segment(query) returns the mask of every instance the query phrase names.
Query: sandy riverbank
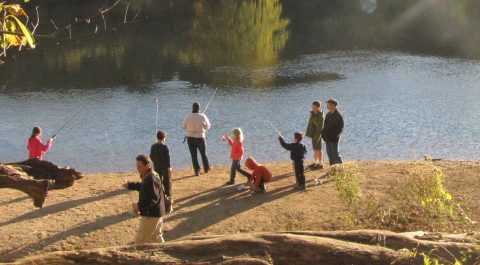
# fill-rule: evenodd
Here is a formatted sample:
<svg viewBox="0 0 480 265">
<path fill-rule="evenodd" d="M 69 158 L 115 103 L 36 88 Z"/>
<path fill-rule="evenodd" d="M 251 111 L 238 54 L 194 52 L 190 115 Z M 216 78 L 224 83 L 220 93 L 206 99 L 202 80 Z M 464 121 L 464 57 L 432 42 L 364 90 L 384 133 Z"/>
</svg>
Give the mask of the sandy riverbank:
<svg viewBox="0 0 480 265">
<path fill-rule="evenodd" d="M 345 219 L 346 205 L 340 200 L 334 184 L 325 179 L 323 185 L 313 186 L 314 174 L 321 177 L 327 169 L 306 175 L 311 187 L 307 192 L 298 192 L 291 190 L 294 183 L 290 162 L 269 164 L 275 176 L 272 182 L 267 185 L 268 193 L 252 196 L 236 190 L 235 186 L 227 187 L 223 185 L 228 178 L 229 170 L 227 166 L 217 167 L 209 174 L 194 178 L 190 169 L 175 170 L 174 175 L 174 197 L 176 201 L 175 211 L 165 219 L 164 233 L 166 240 L 174 240 L 193 235 L 230 234 L 246 232 L 306 230 L 314 231 L 368 228 L 368 224 L 361 227 L 352 227 Z M 15 190 L 3 189 L 0 196 L 0 261 L 8 261 L 36 253 L 59 250 L 86 249 L 130 244 L 134 236 L 138 220 L 129 212 L 131 201 L 136 199 L 136 193 L 123 190 L 120 186 L 123 180 L 138 180 L 137 174 L 112 174 L 89 174 L 69 189 L 50 191 L 43 209 L 34 208 L 30 199 L 25 195 Z M 480 220 L 480 162 L 446 161 L 438 161 L 434 164 L 445 170 L 445 185 L 450 193 L 462 203 L 464 209 L 473 220 Z M 362 192 L 364 196 L 371 195 L 388 198 L 387 192 L 393 180 L 406 175 L 413 164 L 423 162 L 405 161 L 360 161 L 351 163 L 355 164 L 360 174 Z"/>
</svg>

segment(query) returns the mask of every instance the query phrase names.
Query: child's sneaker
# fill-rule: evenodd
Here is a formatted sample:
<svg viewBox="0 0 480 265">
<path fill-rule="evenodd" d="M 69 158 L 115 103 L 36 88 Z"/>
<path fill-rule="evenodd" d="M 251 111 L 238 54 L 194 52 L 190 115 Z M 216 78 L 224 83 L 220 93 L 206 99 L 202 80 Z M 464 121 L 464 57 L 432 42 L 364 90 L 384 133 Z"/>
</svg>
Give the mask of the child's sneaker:
<svg viewBox="0 0 480 265">
<path fill-rule="evenodd" d="M 265 194 L 267 191 L 264 189 L 256 189 L 252 191 L 252 195 L 257 194 Z"/>
<path fill-rule="evenodd" d="M 304 191 L 308 190 L 307 189 L 307 186 L 305 185 L 297 186 L 299 185 L 295 186 L 294 186 L 293 190 Z"/>
<path fill-rule="evenodd" d="M 311 170 L 320 170 L 324 168 L 325 167 L 321 164 L 314 164 L 310 165 L 307 167 Z"/>
<path fill-rule="evenodd" d="M 235 181 L 231 180 L 229 181 L 228 181 L 224 184 L 228 186 L 236 184 L 235 183 Z"/>
</svg>

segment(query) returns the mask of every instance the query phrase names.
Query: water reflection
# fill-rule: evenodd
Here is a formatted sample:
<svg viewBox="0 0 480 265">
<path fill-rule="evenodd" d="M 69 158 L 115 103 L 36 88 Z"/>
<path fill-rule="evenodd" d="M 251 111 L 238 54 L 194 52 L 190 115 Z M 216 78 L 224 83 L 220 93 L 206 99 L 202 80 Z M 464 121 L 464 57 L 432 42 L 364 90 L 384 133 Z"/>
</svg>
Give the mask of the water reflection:
<svg viewBox="0 0 480 265">
<path fill-rule="evenodd" d="M 303 76 L 289 76 L 287 82 L 281 73 L 266 75 L 259 69 L 263 67 L 277 67 L 281 61 L 295 59 L 300 55 L 342 50 L 365 50 L 400 51 L 411 53 L 470 58 L 480 58 L 480 32 L 479 1 L 467 0 L 458 1 L 450 0 L 387 0 L 383 1 L 365 0 L 168 0 L 160 2 L 151 0 L 121 1 L 102 18 L 97 10 L 106 8 L 117 1 L 101 0 L 83 1 L 31 0 L 29 6 L 39 5 L 41 17 L 37 49 L 19 54 L 0 70 L 0 84 L 6 85 L 4 91 L 24 89 L 53 88 L 101 88 L 127 85 L 133 89 L 149 87 L 158 81 L 181 80 L 195 84 L 204 83 L 212 85 L 274 87 L 279 84 L 291 84 L 298 80 L 330 81 L 341 78 L 341 74 L 330 71 Z M 222 70 L 229 67 L 240 69 L 239 73 L 230 70 L 228 75 Z"/>
<path fill-rule="evenodd" d="M 148 84 L 154 81 L 170 80 L 176 78 L 200 83 L 208 83 L 212 81 L 209 71 L 217 66 L 230 65 L 247 65 L 258 67 L 275 64 L 289 37 L 289 20 L 282 17 L 282 7 L 279 0 L 263 0 L 183 1 L 172 1 L 169 5 L 161 5 L 154 8 L 161 14 L 155 20 L 117 25 L 117 30 L 95 35 L 77 42 L 69 41 L 61 45 L 50 44 L 18 57 L 12 72 L 16 75 L 9 78 L 9 86 L 22 86 L 31 85 L 39 87 L 54 87 L 66 84 L 73 86 L 89 86 L 93 87 L 118 85 L 126 83 L 133 84 Z M 114 24 L 114 19 L 110 18 L 108 24 Z M 78 35 L 76 27 L 73 32 Z M 37 69 L 32 72 L 31 67 Z M 145 4 L 149 6 L 148 0 Z"/>
<path fill-rule="evenodd" d="M 187 34 L 187 39 L 184 48 L 175 52 L 176 57 L 184 64 L 201 64 L 210 66 L 221 65 L 234 65 L 243 64 L 259 66 L 269 65 L 277 61 L 279 54 L 285 46 L 288 39 L 289 33 L 287 28 L 289 23 L 288 19 L 282 18 L 282 8 L 279 0 L 268 0 L 240 1 L 236 0 L 212 1 L 202 0 L 194 3 L 194 17 L 191 28 Z"/>
</svg>

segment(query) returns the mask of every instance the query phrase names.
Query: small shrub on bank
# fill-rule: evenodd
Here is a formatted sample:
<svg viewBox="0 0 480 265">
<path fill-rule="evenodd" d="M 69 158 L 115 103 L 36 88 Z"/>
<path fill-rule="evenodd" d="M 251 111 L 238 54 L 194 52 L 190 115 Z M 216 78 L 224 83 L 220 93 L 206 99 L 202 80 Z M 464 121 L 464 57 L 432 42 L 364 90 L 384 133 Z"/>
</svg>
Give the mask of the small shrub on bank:
<svg viewBox="0 0 480 265">
<path fill-rule="evenodd" d="M 466 231 L 473 228 L 472 223 L 461 209 L 458 203 L 453 199 L 451 194 L 447 191 L 444 185 L 444 175 L 442 170 L 436 167 L 430 162 L 420 162 L 412 167 L 408 175 L 398 179 L 393 183 L 388 193 L 388 198 L 375 198 L 370 196 L 361 201 L 356 208 L 352 209 L 353 213 L 350 222 L 355 226 L 384 229 L 395 231 L 409 231 L 416 230 L 439 231 L 453 231 L 455 232 Z"/>
<path fill-rule="evenodd" d="M 421 256 L 423 260 L 423 265 L 476 265 L 480 264 L 480 248 L 471 249 L 462 252 L 460 257 L 456 257 L 450 253 L 450 257 L 446 258 L 445 257 L 441 257 L 437 254 L 435 249 L 429 252 L 416 254 Z"/>
<path fill-rule="evenodd" d="M 334 182 L 340 194 L 340 198 L 349 205 L 353 205 L 358 203 L 361 198 L 361 190 L 359 184 L 359 175 L 356 168 L 352 165 L 344 164 L 340 164 L 338 165 L 334 165 L 327 174 L 330 179 Z"/>
</svg>

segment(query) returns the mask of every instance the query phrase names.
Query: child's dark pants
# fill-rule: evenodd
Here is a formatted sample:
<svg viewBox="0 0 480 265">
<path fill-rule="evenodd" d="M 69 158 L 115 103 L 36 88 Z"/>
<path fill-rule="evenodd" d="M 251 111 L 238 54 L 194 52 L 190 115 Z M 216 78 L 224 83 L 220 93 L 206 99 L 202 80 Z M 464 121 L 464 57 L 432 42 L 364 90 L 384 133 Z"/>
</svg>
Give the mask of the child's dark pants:
<svg viewBox="0 0 480 265">
<path fill-rule="evenodd" d="M 305 182 L 304 165 L 304 161 L 302 160 L 296 160 L 298 161 L 293 161 L 295 174 L 296 180 L 297 182 L 297 186 L 305 186 Z"/>
<path fill-rule="evenodd" d="M 239 173 L 240 173 L 249 179 L 253 176 L 252 175 L 246 171 L 240 168 L 237 169 Z M 263 179 L 263 177 L 260 181 L 259 187 L 261 190 L 265 190 L 265 184 Z M 256 176 L 259 177 L 261 176 Z"/>
</svg>

